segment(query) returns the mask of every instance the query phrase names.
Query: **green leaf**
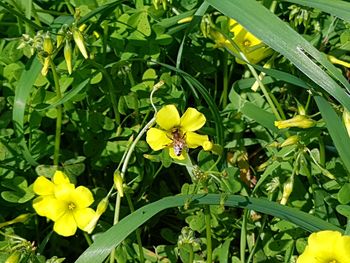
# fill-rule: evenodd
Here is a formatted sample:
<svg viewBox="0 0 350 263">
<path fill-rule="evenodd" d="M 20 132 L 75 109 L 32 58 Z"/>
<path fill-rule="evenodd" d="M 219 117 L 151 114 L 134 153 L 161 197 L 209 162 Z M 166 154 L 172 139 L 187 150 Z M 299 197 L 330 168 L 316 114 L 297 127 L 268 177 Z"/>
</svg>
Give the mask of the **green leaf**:
<svg viewBox="0 0 350 263">
<path fill-rule="evenodd" d="M 103 234 L 99 234 L 95 241 L 74 263 L 99 263 L 103 261 L 113 249 L 117 246 L 129 235 L 145 222 L 158 213 L 166 209 L 174 207 L 182 206 L 190 201 L 192 205 L 218 205 L 222 203 L 222 199 L 220 194 L 209 194 L 205 195 L 182 195 L 166 197 L 160 200 L 142 207 L 124 218 L 117 224 L 112 227 Z M 230 195 L 226 197 L 224 206 L 245 208 L 277 217 L 289 221 L 306 230 L 311 232 L 329 229 L 344 232 L 342 229 L 319 218 L 293 208 L 284 206 L 262 199 L 245 197 L 243 196 Z"/>
<path fill-rule="evenodd" d="M 24 137 L 24 119 L 25 107 L 30 95 L 31 90 L 41 70 L 42 66 L 38 59 L 34 56 L 27 64 L 27 66 L 23 72 L 19 81 L 17 85 L 14 102 L 13 111 L 13 117 L 12 117 L 17 135 L 21 139 L 19 143 L 22 149 L 22 153 L 24 157 L 29 164 L 36 166 L 37 163 L 32 156 L 27 146 L 26 141 Z"/>
<path fill-rule="evenodd" d="M 338 199 L 341 204 L 346 204 L 350 202 L 350 183 L 345 183 L 347 184 L 344 184 L 338 193 Z"/>
</svg>

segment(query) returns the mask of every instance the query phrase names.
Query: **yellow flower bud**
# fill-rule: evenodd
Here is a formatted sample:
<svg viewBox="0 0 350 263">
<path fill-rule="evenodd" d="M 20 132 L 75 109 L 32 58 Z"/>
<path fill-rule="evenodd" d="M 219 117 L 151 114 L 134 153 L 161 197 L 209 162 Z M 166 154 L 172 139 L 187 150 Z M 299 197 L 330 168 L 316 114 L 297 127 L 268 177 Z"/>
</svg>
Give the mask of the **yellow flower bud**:
<svg viewBox="0 0 350 263">
<path fill-rule="evenodd" d="M 65 44 L 64 51 L 64 57 L 66 62 L 68 73 L 71 74 L 72 72 L 72 50 L 70 42 L 67 39 Z"/>
<path fill-rule="evenodd" d="M 6 259 L 5 263 L 17 263 L 20 261 L 21 253 L 19 251 L 15 251 Z"/>
<path fill-rule="evenodd" d="M 345 107 L 343 113 L 342 117 L 343 121 L 348 133 L 348 134 L 350 138 L 350 113 Z"/>
<path fill-rule="evenodd" d="M 80 51 L 86 60 L 87 58 L 88 60 L 88 54 L 85 47 L 84 40 L 83 36 L 79 29 L 74 29 L 73 32 L 73 38 Z"/>
<path fill-rule="evenodd" d="M 293 176 L 292 176 L 287 179 L 287 180 L 284 184 L 283 189 L 282 200 L 281 198 L 280 204 L 285 205 L 287 202 L 289 198 L 289 197 L 293 190 L 294 180 Z"/>
<path fill-rule="evenodd" d="M 44 60 L 44 64 L 42 69 L 41 72 L 42 75 L 45 76 L 47 75 L 50 63 L 50 57 L 46 57 Z"/>
<path fill-rule="evenodd" d="M 298 143 L 300 139 L 301 138 L 297 135 L 294 135 L 289 137 L 282 143 L 281 143 L 280 147 L 285 147 L 290 145 L 294 145 Z"/>
<path fill-rule="evenodd" d="M 340 60 L 333 56 L 329 55 L 328 54 L 328 59 L 329 59 L 331 63 L 341 65 L 345 67 L 350 68 L 350 63 L 348 62 L 346 62 L 342 60 Z"/>
<path fill-rule="evenodd" d="M 123 180 L 119 171 L 115 171 L 114 176 L 114 185 L 121 197 L 125 196 L 124 195 L 123 190 Z"/>
<path fill-rule="evenodd" d="M 106 197 L 102 199 L 99 203 L 97 207 L 96 212 L 98 215 L 102 215 L 106 210 L 108 206 L 109 200 L 108 202 L 108 197 Z"/>
<path fill-rule="evenodd" d="M 186 17 L 182 19 L 180 19 L 177 23 L 179 24 L 191 22 L 193 20 L 193 16 L 188 16 L 190 17 Z"/>
<path fill-rule="evenodd" d="M 46 34 L 44 38 L 43 45 L 43 50 L 49 55 L 51 55 L 53 52 L 53 47 L 54 49 L 53 44 L 51 38 L 49 35 L 50 34 Z"/>
<path fill-rule="evenodd" d="M 82 24 L 79 28 L 79 31 L 82 32 L 86 29 L 87 25 L 86 24 Z"/>
<path fill-rule="evenodd" d="M 58 49 L 62 43 L 64 39 L 64 32 L 62 28 L 61 28 L 58 32 L 56 39 L 56 45 Z"/>
<path fill-rule="evenodd" d="M 303 129 L 312 127 L 316 125 L 316 121 L 304 115 L 296 115 L 296 116 L 290 119 L 278 121 L 275 121 L 274 124 L 278 129 L 281 129 L 294 127 L 303 128 Z"/>
</svg>

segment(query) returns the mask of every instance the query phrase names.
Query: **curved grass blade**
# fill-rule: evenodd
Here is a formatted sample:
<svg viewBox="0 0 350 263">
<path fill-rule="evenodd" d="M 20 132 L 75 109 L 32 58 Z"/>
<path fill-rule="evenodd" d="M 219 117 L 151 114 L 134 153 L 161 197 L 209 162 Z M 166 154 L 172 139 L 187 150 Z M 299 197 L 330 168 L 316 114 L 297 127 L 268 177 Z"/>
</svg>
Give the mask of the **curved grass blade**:
<svg viewBox="0 0 350 263">
<path fill-rule="evenodd" d="M 329 62 L 325 55 L 321 53 L 306 40 L 258 2 L 254 0 L 237 1 L 225 0 L 220 1 L 210 0 L 205 0 L 215 8 L 224 14 L 235 19 L 249 31 L 262 40 L 268 45 L 278 52 L 282 54 L 287 58 L 306 75 L 314 82 L 331 95 L 345 107 L 350 109 L 350 95 L 341 86 L 322 69 L 327 69 L 331 75 L 337 79 L 349 92 L 350 85 L 333 64 Z"/>
<path fill-rule="evenodd" d="M 321 219 L 301 211 L 297 209 L 284 206 L 278 204 L 267 200 L 234 195 L 206 194 L 208 195 L 183 195 L 166 197 L 160 200 L 145 206 L 141 208 L 129 215 L 105 232 L 97 237 L 95 241 L 74 263 L 100 263 L 107 257 L 111 250 L 120 244 L 125 238 L 153 216 L 162 211 L 169 208 L 183 206 L 189 203 L 193 205 L 218 205 L 223 204 L 230 207 L 238 207 L 253 210 L 283 219 L 295 224 L 306 230 L 311 232 L 328 229 L 344 232 L 342 229 Z"/>
<path fill-rule="evenodd" d="M 283 1 L 297 4 L 315 8 L 319 9 L 324 12 L 329 13 L 333 15 L 349 22 L 350 22 L 350 2 L 340 1 L 318 0 L 283 0 Z"/>
<path fill-rule="evenodd" d="M 115 7 L 125 1 L 126 0 L 116 0 L 118 1 L 114 1 L 101 6 L 88 13 L 88 14 L 84 16 L 79 20 L 77 24 L 79 25 L 83 24 L 91 18 L 95 16 L 100 13 L 107 12 L 105 11 L 111 12 L 113 11 Z"/>
<path fill-rule="evenodd" d="M 76 95 L 89 83 L 90 79 L 86 79 L 77 86 L 65 94 L 61 99 L 54 103 L 44 108 L 39 109 L 35 109 L 38 111 L 42 111 L 57 107 L 58 106 L 68 101 L 74 97 Z"/>
<path fill-rule="evenodd" d="M 339 155 L 348 171 L 350 176 L 350 142 L 348 134 L 345 127 L 340 118 L 333 109 L 332 107 L 324 98 L 319 96 L 315 96 L 316 103 L 321 113 L 322 117 L 326 124 L 326 126 L 334 143 Z"/>
<path fill-rule="evenodd" d="M 20 145 L 22 149 L 22 153 L 27 162 L 35 167 L 38 163 L 34 159 L 31 154 L 27 146 L 26 141 L 24 137 L 24 121 L 25 107 L 28 99 L 30 95 L 31 90 L 41 70 L 42 66 L 38 59 L 34 55 L 31 60 L 27 64 L 27 66 L 23 72 L 17 85 L 14 101 L 13 111 L 13 115 L 12 117 L 17 135 L 20 139 Z"/>
</svg>

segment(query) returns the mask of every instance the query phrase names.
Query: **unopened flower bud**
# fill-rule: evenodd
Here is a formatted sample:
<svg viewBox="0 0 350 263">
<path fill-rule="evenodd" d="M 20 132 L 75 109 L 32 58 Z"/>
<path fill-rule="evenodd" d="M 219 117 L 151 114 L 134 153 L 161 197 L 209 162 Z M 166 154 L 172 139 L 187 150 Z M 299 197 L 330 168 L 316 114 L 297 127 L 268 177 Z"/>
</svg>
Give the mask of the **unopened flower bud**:
<svg viewBox="0 0 350 263">
<path fill-rule="evenodd" d="M 294 180 L 293 176 L 292 176 L 287 179 L 288 180 L 284 183 L 283 187 L 282 200 L 281 198 L 280 204 L 285 205 L 287 202 L 289 198 L 289 197 L 293 190 Z"/>
<path fill-rule="evenodd" d="M 62 28 L 58 31 L 58 33 L 56 39 L 56 44 L 57 48 L 59 48 L 63 41 L 65 37 L 64 35 L 65 33 Z"/>
<path fill-rule="evenodd" d="M 294 145 L 298 143 L 300 139 L 301 138 L 297 135 L 293 135 L 289 137 L 284 141 L 284 142 L 280 144 L 280 147 L 285 147 L 290 145 Z"/>
<path fill-rule="evenodd" d="M 193 20 L 193 16 L 188 16 L 190 17 L 186 17 L 182 19 L 180 19 L 177 23 L 179 24 L 191 22 Z"/>
<path fill-rule="evenodd" d="M 15 251 L 6 259 L 5 263 L 16 263 L 20 262 L 21 253 L 19 251 Z"/>
<path fill-rule="evenodd" d="M 64 56 L 67 67 L 68 73 L 71 74 L 72 72 L 72 48 L 70 43 L 67 39 L 65 44 L 64 51 Z"/>
<path fill-rule="evenodd" d="M 49 55 L 51 55 L 53 52 L 54 47 L 53 46 L 52 40 L 49 34 L 46 34 L 44 38 L 43 45 L 43 50 Z"/>
<path fill-rule="evenodd" d="M 85 47 L 84 40 L 83 36 L 80 30 L 75 28 L 73 31 L 73 38 L 80 51 L 86 60 L 87 58 L 88 60 L 88 54 Z"/>
<path fill-rule="evenodd" d="M 343 122 L 347 130 L 347 131 L 350 138 L 350 113 L 345 107 L 343 113 L 342 117 L 343 121 Z"/>
<path fill-rule="evenodd" d="M 79 26 L 79 31 L 82 32 L 87 28 L 87 25 L 85 24 L 83 24 Z"/>
<path fill-rule="evenodd" d="M 44 64 L 42 69 L 41 72 L 42 75 L 45 76 L 47 75 L 50 63 L 50 57 L 46 57 L 44 60 Z"/>
<path fill-rule="evenodd" d="M 125 196 L 124 195 L 123 188 L 123 180 L 119 171 L 115 171 L 114 176 L 114 185 L 121 197 Z"/>
<path fill-rule="evenodd" d="M 108 206 L 109 200 L 108 202 L 108 197 L 106 197 L 102 199 L 99 203 L 97 207 L 96 212 L 97 214 L 102 215 L 106 210 Z"/>
<path fill-rule="evenodd" d="M 316 121 L 304 115 L 298 115 L 290 119 L 285 120 L 275 121 L 274 124 L 278 129 L 290 128 L 292 127 L 303 128 L 303 129 L 312 127 L 316 125 Z"/>
</svg>

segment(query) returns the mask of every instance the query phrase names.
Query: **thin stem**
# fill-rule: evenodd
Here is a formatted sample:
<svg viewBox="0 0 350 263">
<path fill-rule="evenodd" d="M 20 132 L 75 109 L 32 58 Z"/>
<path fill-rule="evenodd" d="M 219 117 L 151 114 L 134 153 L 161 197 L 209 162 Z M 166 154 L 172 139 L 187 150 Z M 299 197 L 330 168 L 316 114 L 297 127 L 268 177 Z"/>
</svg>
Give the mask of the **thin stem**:
<svg viewBox="0 0 350 263">
<path fill-rule="evenodd" d="M 139 250 L 140 256 L 140 262 L 143 263 L 145 262 L 145 260 L 144 256 L 142 243 L 141 238 L 141 233 L 140 228 L 137 228 L 135 232 L 136 232 L 136 237 Z M 129 207 L 130 211 L 133 212 L 135 211 L 132 201 L 129 194 L 127 193 L 125 193 L 126 197 Z"/>
<path fill-rule="evenodd" d="M 224 52 L 223 65 L 223 84 L 222 101 L 223 109 L 225 109 L 227 105 L 228 101 L 228 81 L 229 83 L 228 76 L 228 52 Z"/>
<path fill-rule="evenodd" d="M 92 241 L 90 237 L 87 232 L 83 231 L 83 234 L 88 245 L 89 247 L 92 243 Z"/>
<path fill-rule="evenodd" d="M 115 121 L 119 126 L 120 122 L 120 112 L 119 114 L 116 98 L 114 94 L 113 88 L 114 89 L 112 80 L 110 76 L 107 72 L 105 68 L 101 65 L 100 64 L 90 60 L 88 61 L 99 70 L 104 76 L 107 82 L 108 89 L 113 110 L 115 117 Z"/>
<path fill-rule="evenodd" d="M 193 263 L 194 257 L 194 253 L 192 245 L 190 245 L 189 248 L 189 263 Z"/>
<path fill-rule="evenodd" d="M 123 180 L 128 166 L 128 163 L 135 148 L 137 143 L 148 129 L 155 123 L 156 119 L 157 110 L 154 105 L 153 102 L 153 96 L 154 92 L 160 88 L 164 83 L 165 82 L 161 81 L 154 86 L 152 91 L 150 95 L 150 98 L 151 104 L 155 112 L 154 116 L 144 127 L 139 133 L 133 142 L 127 150 L 127 152 L 125 156 L 121 170 L 121 176 Z M 120 212 L 121 198 L 119 191 L 117 194 L 115 208 L 114 218 L 113 223 L 114 225 L 118 223 L 119 221 Z M 110 257 L 110 263 L 114 263 L 115 250 L 114 248 L 111 252 Z"/>
<path fill-rule="evenodd" d="M 56 108 L 57 112 L 56 123 L 55 142 L 54 149 L 54 155 L 53 162 L 55 166 L 57 166 L 59 162 L 60 144 L 61 140 L 61 136 L 62 116 L 62 105 L 58 105 Z M 56 95 L 59 101 L 62 97 L 61 91 L 60 89 L 59 80 L 55 65 L 52 60 L 51 58 L 50 60 L 50 64 L 52 71 L 55 85 Z"/>
<path fill-rule="evenodd" d="M 240 262 L 244 263 L 245 261 L 245 257 L 246 241 L 246 237 L 247 221 L 248 211 L 250 210 L 245 209 L 244 211 L 242 225 L 241 229 L 240 242 Z"/>
<path fill-rule="evenodd" d="M 212 246 L 211 229 L 211 220 L 210 209 L 209 205 L 206 205 L 204 208 L 205 220 L 206 228 L 206 232 L 207 250 L 207 263 L 211 263 L 212 261 Z"/>
<path fill-rule="evenodd" d="M 75 12 L 73 7 L 70 3 L 70 1 L 66 0 L 65 1 L 66 5 L 70 13 L 73 15 L 75 14 Z"/>
</svg>

